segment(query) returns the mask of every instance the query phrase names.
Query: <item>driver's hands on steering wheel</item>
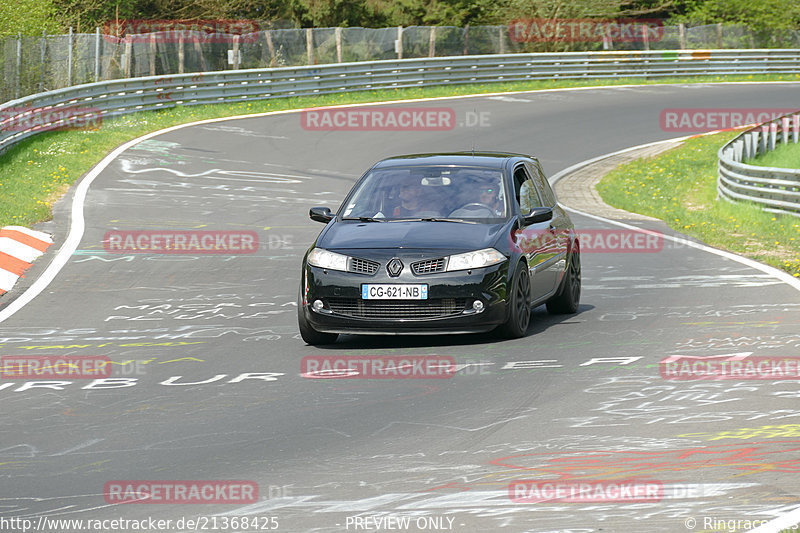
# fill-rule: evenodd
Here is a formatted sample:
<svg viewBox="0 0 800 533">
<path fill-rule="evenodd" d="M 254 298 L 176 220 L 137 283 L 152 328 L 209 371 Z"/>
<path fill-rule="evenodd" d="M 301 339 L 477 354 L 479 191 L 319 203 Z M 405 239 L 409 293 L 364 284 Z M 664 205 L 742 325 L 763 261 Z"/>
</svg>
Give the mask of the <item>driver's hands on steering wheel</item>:
<svg viewBox="0 0 800 533">
<path fill-rule="evenodd" d="M 476 202 L 471 202 L 461 206 L 450 213 L 450 216 L 454 216 L 457 212 L 462 210 L 472 212 L 477 212 L 481 210 L 489 211 L 491 217 L 496 216 L 494 209 L 482 203 Z"/>
</svg>

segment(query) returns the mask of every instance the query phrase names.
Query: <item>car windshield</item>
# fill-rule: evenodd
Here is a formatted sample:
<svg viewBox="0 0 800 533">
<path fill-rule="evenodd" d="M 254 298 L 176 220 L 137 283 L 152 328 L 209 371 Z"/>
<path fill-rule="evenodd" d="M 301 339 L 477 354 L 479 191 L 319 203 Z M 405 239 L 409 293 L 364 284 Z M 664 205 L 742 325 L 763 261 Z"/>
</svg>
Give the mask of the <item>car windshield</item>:
<svg viewBox="0 0 800 533">
<path fill-rule="evenodd" d="M 487 222 L 506 218 L 508 211 L 502 171 L 494 169 L 466 167 L 432 166 L 379 169 L 372 170 L 359 184 L 349 197 L 341 212 L 343 218 L 365 220 L 395 220 L 422 219 Z"/>
</svg>

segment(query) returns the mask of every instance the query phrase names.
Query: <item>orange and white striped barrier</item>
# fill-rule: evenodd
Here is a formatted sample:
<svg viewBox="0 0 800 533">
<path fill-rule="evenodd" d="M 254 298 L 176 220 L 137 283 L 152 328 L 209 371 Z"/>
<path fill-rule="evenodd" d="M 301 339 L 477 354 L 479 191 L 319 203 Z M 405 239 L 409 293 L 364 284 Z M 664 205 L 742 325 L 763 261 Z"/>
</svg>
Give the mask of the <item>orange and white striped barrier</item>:
<svg viewBox="0 0 800 533">
<path fill-rule="evenodd" d="M 52 238 L 48 234 L 19 226 L 7 226 L 0 229 L 0 295 L 9 292 L 16 282 L 38 257 L 42 255 L 53 242 Z"/>
</svg>

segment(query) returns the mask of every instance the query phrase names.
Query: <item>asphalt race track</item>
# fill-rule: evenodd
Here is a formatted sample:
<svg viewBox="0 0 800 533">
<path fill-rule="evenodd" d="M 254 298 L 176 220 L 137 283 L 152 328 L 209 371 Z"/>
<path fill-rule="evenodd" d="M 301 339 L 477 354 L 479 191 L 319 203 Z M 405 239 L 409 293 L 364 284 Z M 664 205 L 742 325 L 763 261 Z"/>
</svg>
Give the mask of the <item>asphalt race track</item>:
<svg viewBox="0 0 800 533">
<path fill-rule="evenodd" d="M 800 292 L 775 277 L 730 259 L 668 241 L 658 253 L 584 253 L 582 306 L 576 316 L 556 317 L 537 307 L 526 338 L 502 342 L 489 335 L 409 337 L 344 337 L 327 349 L 305 346 L 296 329 L 296 304 L 301 256 L 323 227 L 306 216 L 311 205 L 336 207 L 355 179 L 374 161 L 395 154 L 478 149 L 523 152 L 539 157 L 548 176 L 584 160 L 635 145 L 681 135 L 661 130 L 658 114 L 665 108 L 798 108 L 798 84 L 734 84 L 609 88 L 478 97 L 403 104 L 412 107 L 452 107 L 459 125 L 450 131 L 312 131 L 302 128 L 299 113 L 222 121 L 179 129 L 144 141 L 118 156 L 91 184 L 84 209 L 86 227 L 77 250 L 43 292 L 0 325 L 2 356 L 109 356 L 118 381 L 11 379 L 0 380 L 2 419 L 0 506 L 4 517 L 63 519 L 170 519 L 172 532 L 196 529 L 174 525 L 180 518 L 259 516 L 258 527 L 217 529 L 227 531 L 384 531 L 410 517 L 406 531 L 649 532 L 716 531 L 707 520 L 768 520 L 800 507 L 800 417 L 798 381 L 766 380 L 676 381 L 661 378 L 658 362 L 671 355 L 797 356 L 800 352 Z M 250 256 L 107 254 L 102 241 L 108 230 L 251 230 L 259 234 L 260 250 Z M 310 379 L 300 376 L 300 359 L 312 355 L 436 355 L 453 357 L 460 368 L 451 379 Z M 109 502 L 103 488 L 113 480 L 249 480 L 259 487 L 257 503 L 154 504 Z M 507 487 L 517 480 L 573 482 L 633 480 L 661 484 L 662 497 L 642 502 L 511 501 Z M 69 230 L 73 193 L 57 204 L 54 221 L 45 226 L 57 240 L 3 303 L 20 296 L 54 259 Z M 579 229 L 615 228 L 596 219 L 574 216 Z M 662 223 L 634 222 L 638 226 L 672 234 Z"/>
</svg>

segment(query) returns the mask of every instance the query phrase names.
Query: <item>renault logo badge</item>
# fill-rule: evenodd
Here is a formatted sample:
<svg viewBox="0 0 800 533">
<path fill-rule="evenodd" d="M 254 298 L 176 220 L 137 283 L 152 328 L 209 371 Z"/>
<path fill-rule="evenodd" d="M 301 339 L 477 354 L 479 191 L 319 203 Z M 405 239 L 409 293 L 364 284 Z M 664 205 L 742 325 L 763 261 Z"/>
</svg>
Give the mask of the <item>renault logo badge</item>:
<svg viewBox="0 0 800 533">
<path fill-rule="evenodd" d="M 401 260 L 397 258 L 393 258 L 387 265 L 387 271 L 391 277 L 397 277 L 402 272 L 403 268 L 403 264 Z"/>
</svg>

